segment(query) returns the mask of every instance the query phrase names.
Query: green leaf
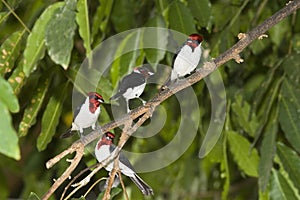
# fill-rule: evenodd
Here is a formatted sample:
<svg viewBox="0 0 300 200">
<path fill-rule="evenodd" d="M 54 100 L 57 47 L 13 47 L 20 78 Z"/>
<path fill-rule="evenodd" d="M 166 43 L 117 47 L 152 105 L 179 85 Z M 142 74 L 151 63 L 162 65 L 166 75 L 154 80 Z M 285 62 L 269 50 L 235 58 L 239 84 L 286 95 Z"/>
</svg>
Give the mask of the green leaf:
<svg viewBox="0 0 300 200">
<path fill-rule="evenodd" d="M 230 146 L 230 150 L 233 155 L 236 162 L 243 172 L 249 176 L 256 177 L 258 177 L 257 169 L 259 161 L 259 158 L 258 153 L 256 149 L 251 150 L 250 152 L 250 146 L 251 148 L 250 142 L 245 138 L 237 133 L 233 131 L 228 131 L 228 139 Z"/>
<path fill-rule="evenodd" d="M 134 14 L 134 4 L 132 1 L 128 0 L 114 0 L 114 2 L 112 10 L 111 19 L 114 29 L 118 32 L 122 32 L 136 27 L 137 25 L 136 19 Z"/>
<path fill-rule="evenodd" d="M 4 11 L 5 12 L 0 12 L 0 25 L 5 22 L 8 17 L 11 13 L 12 12 L 8 12 Z"/>
<path fill-rule="evenodd" d="M 89 91 L 85 88 L 90 88 L 96 84 L 98 83 L 96 82 L 92 82 L 95 80 L 99 81 L 95 91 L 102 95 L 104 99 L 108 99 L 110 98 L 113 91 L 113 88 L 111 84 L 109 79 L 104 77 L 99 78 L 98 74 L 101 74 L 93 68 L 89 70 L 90 74 L 85 74 L 84 72 L 80 71 L 79 72 L 75 69 L 70 67 L 66 74 L 68 78 L 73 84 L 75 88 L 83 94 L 87 94 Z"/>
<path fill-rule="evenodd" d="M 52 18 L 47 25 L 46 30 L 46 45 L 48 49 L 48 52 L 52 60 L 57 64 L 61 65 L 65 69 L 67 69 L 70 61 L 71 56 L 71 52 L 73 48 L 73 42 L 74 44 L 73 38 L 75 33 L 76 25 L 75 19 L 76 15 L 75 8 L 76 10 L 76 0 L 67 0 L 64 6 L 56 10 Z"/>
<path fill-rule="evenodd" d="M 23 71 L 23 66 L 24 60 L 21 60 L 18 64 L 17 68 L 13 71 L 12 75 L 9 77 L 8 81 L 10 84 L 13 90 L 14 94 L 18 95 L 25 82 L 26 78 L 25 73 Z"/>
<path fill-rule="evenodd" d="M 166 52 L 165 49 L 167 49 L 168 37 L 168 35 L 165 30 L 159 28 L 155 29 L 149 28 L 150 29 L 145 29 L 143 33 L 143 42 L 145 55 L 147 59 L 150 64 L 158 64 L 164 57 Z M 146 26 L 153 27 L 160 27 L 165 28 L 166 26 L 162 16 L 158 15 L 153 18 L 149 20 Z"/>
<path fill-rule="evenodd" d="M 0 183 L 0 199 L 8 199 L 8 198 L 10 194 L 10 190 L 8 186 L 9 183 L 8 182 L 7 178 L 6 178 L 4 170 L 1 170 L 0 173 L 0 177 L 2 177 Z M 7 165 L 6 166 L 7 168 Z"/>
<path fill-rule="evenodd" d="M 249 46 L 254 55 L 258 55 L 262 53 L 266 48 L 270 46 L 271 42 L 270 44 L 270 40 L 264 39 L 261 40 L 257 39 L 258 40 L 254 40 L 253 43 L 252 42 Z"/>
<path fill-rule="evenodd" d="M 222 195 L 222 199 L 227 199 L 230 187 L 230 170 L 228 162 L 228 157 L 227 144 L 226 139 L 227 141 L 227 133 L 225 130 L 224 135 L 224 139 L 222 151 L 223 153 L 222 157 L 223 157 L 221 164 L 222 173 L 221 177 L 225 179 L 223 187 Z"/>
<path fill-rule="evenodd" d="M 143 30 L 139 30 L 135 31 L 131 34 L 130 35 L 128 42 L 126 45 L 124 54 L 121 55 L 120 60 L 120 74 L 122 75 L 130 73 L 135 68 L 133 67 L 139 66 L 143 64 L 145 53 L 144 55 L 143 48 Z M 125 52 L 128 51 L 129 49 L 129 52 Z"/>
<path fill-rule="evenodd" d="M 18 132 L 20 137 L 27 135 L 27 133 L 30 127 L 35 124 L 36 117 L 41 107 L 47 92 L 50 83 L 50 79 L 51 79 L 48 73 L 47 72 L 46 76 L 41 77 L 37 85 L 38 85 L 34 94 L 30 101 L 30 103 L 26 108 L 24 112 L 22 120 L 19 125 L 19 130 Z"/>
<path fill-rule="evenodd" d="M 13 90 L 10 84 L 4 79 L 0 76 L 0 101 L 4 103 L 9 110 L 14 113 L 18 112 L 20 108 L 19 107 L 18 99 L 17 98 L 13 91 Z"/>
<path fill-rule="evenodd" d="M 280 95 L 281 97 L 280 101 L 279 120 L 282 128 L 284 132 L 287 139 L 294 148 L 299 152 L 300 152 L 300 125 L 299 121 L 300 117 L 300 88 L 296 88 L 289 79 L 285 79 L 281 87 Z"/>
<path fill-rule="evenodd" d="M 119 194 L 122 190 L 122 189 L 115 187 L 116 188 L 112 188 L 110 196 L 110 199 L 114 199 L 112 198 Z M 97 199 L 98 200 L 99 200 L 103 199 L 105 191 L 104 191 L 100 193 Z"/>
<path fill-rule="evenodd" d="M 15 62 L 18 57 L 18 55 L 20 52 L 21 42 L 22 44 L 24 34 L 26 33 L 25 28 L 23 31 L 19 31 L 15 32 L 9 37 L 5 40 L 1 46 L 0 51 L 0 75 L 4 75 L 6 73 L 11 72 L 12 68 L 13 70 L 14 64 Z"/>
<path fill-rule="evenodd" d="M 102 32 L 102 36 L 101 39 L 105 38 L 104 37 L 106 28 L 109 21 L 111 12 L 113 7 L 114 1 L 115 0 L 100 0 L 100 6 L 97 7 L 97 10 L 95 14 L 93 19 L 92 32 L 92 37 L 94 41 L 95 39 L 95 37 L 99 30 L 99 28 Z"/>
<path fill-rule="evenodd" d="M 48 143 L 51 142 L 52 138 L 55 133 L 55 131 L 59 121 L 61 113 L 64 100 L 66 97 L 68 85 L 68 82 L 57 87 L 59 88 L 54 96 L 51 97 L 42 118 L 42 128 L 41 133 L 38 138 L 37 141 L 37 147 L 39 151 L 40 151 L 44 150 L 47 146 Z"/>
<path fill-rule="evenodd" d="M 291 43 L 293 47 L 293 49 L 298 55 L 300 52 L 300 35 L 299 33 L 295 33 L 294 35 L 293 33 L 293 37 Z"/>
<path fill-rule="evenodd" d="M 212 16 L 213 22 L 212 22 L 217 30 L 221 30 L 225 28 L 230 22 L 230 20 L 232 20 L 239 9 L 239 7 L 231 5 L 229 1 L 223 2 L 220 1 L 213 4 L 212 5 Z M 227 9 L 224 9 L 225 8 Z"/>
<path fill-rule="evenodd" d="M 10 114 L 5 106 L 1 100 L 0 102 L 0 114 L 1 112 L 0 119 L 0 128 L 1 126 L 0 133 L 0 139 L 1 137 L 0 144 L 0 153 L 1 153 L 9 157 L 19 160 L 21 156 L 19 147 L 18 142 L 18 138 L 16 133 L 12 125 L 12 120 Z"/>
<path fill-rule="evenodd" d="M 291 27 L 289 23 L 288 19 L 283 19 L 282 21 L 277 24 L 269 30 L 270 39 L 276 46 L 280 46 L 280 45 L 284 40 L 285 38 L 289 38 L 289 36 L 288 36 L 291 32 Z"/>
<path fill-rule="evenodd" d="M 252 144 L 254 146 L 261 136 L 263 130 L 270 118 L 272 118 L 272 115 L 270 115 L 274 102 L 277 102 L 278 100 L 278 96 L 280 89 L 280 87 L 284 78 L 285 77 L 282 77 L 278 78 L 273 78 L 272 84 L 270 86 L 268 91 L 266 91 L 265 97 L 262 99 L 263 101 L 261 106 L 257 115 L 261 117 L 258 118 L 260 119 L 259 128 L 257 128 L 256 134 L 254 140 Z M 276 106 L 277 108 L 277 103 Z"/>
<path fill-rule="evenodd" d="M 37 194 L 36 194 L 33 192 L 31 192 L 30 195 L 27 200 L 40 200 L 40 199 Z"/>
<path fill-rule="evenodd" d="M 199 21 L 199 25 L 207 29 L 210 29 L 211 19 L 211 12 L 212 8 L 211 4 L 209 0 L 200 0 L 202 1 L 196 0 L 188 0 L 188 6 L 191 11 L 191 12 L 195 18 Z"/>
<path fill-rule="evenodd" d="M 258 170 L 259 178 L 259 184 L 260 192 L 266 192 L 267 187 L 269 182 L 271 172 L 273 165 L 273 159 L 275 155 L 276 151 L 276 139 L 278 128 L 278 106 L 273 110 L 275 111 L 271 113 L 270 118 L 265 129 L 264 137 L 262 142 L 261 149 L 261 158 L 259 164 Z"/>
<path fill-rule="evenodd" d="M 241 128 L 245 131 L 251 136 L 254 137 L 258 126 L 259 124 L 257 119 L 254 113 L 253 112 L 252 116 L 250 115 L 251 109 L 250 111 L 250 106 L 248 103 L 248 102 L 242 100 L 242 96 L 241 95 L 237 95 L 235 99 L 235 102 L 232 103 L 232 110 L 235 115 L 235 117 L 234 119 Z M 250 116 L 251 117 L 251 121 L 250 118 Z"/>
<path fill-rule="evenodd" d="M 121 41 L 119 47 L 116 52 L 115 54 L 115 58 L 110 70 L 111 79 L 112 81 L 112 85 L 115 86 L 117 82 L 120 78 L 122 76 L 125 74 L 132 72 L 131 71 L 138 63 L 136 62 L 141 52 L 140 52 L 142 48 L 142 32 L 143 31 L 139 30 L 130 33 Z"/>
<path fill-rule="evenodd" d="M 91 51 L 91 46 L 90 33 L 89 20 L 89 16 L 88 9 L 87 0 L 78 0 L 77 5 L 77 9 L 76 20 L 79 27 L 79 33 L 81 37 L 83 40 L 83 44 L 86 50 L 86 55 L 89 55 Z"/>
<path fill-rule="evenodd" d="M 30 73 L 34 71 L 37 65 L 37 62 L 44 57 L 45 51 L 45 39 L 46 27 L 48 23 L 53 17 L 57 9 L 61 9 L 65 3 L 61 2 L 57 2 L 49 6 L 41 15 L 36 21 L 32 30 L 27 39 L 26 47 L 24 51 L 24 63 L 23 70 L 27 77 Z"/>
<path fill-rule="evenodd" d="M 289 184 L 288 182 L 283 175 L 275 170 L 272 171 L 271 181 L 270 185 L 271 185 L 269 196 L 270 196 L 270 199 L 279 200 L 277 199 L 284 200 L 296 200 L 298 199 L 294 192 L 292 188 Z"/>
<path fill-rule="evenodd" d="M 281 66 L 283 67 L 285 73 L 289 80 L 291 80 L 293 85 L 298 88 L 300 88 L 300 82 L 299 84 L 300 78 L 300 58 L 299 54 L 293 53 L 295 54 L 291 54 L 282 62 Z"/>
<path fill-rule="evenodd" d="M 290 179 L 298 190 L 299 192 L 300 190 L 300 159 L 296 152 L 291 149 L 283 144 L 282 143 L 278 143 L 277 146 L 277 150 L 278 148 L 277 154 L 279 158 L 281 164 L 285 171 L 287 172 Z"/>
<path fill-rule="evenodd" d="M 262 83 L 260 85 L 259 90 L 256 91 L 254 95 L 255 97 L 254 101 L 253 99 L 252 110 L 258 113 L 258 117 L 264 114 L 264 113 L 265 110 L 260 109 L 262 110 L 262 114 L 260 115 L 259 108 L 261 104 L 263 104 L 265 97 L 269 95 L 268 92 L 270 92 L 271 89 L 272 91 L 272 84 L 274 84 L 274 79 L 275 73 L 279 66 L 280 65 L 277 65 L 269 70 L 264 77 L 264 79 Z M 281 63 L 280 61 L 279 64 Z"/>
<path fill-rule="evenodd" d="M 191 15 L 191 11 L 182 3 L 178 1 L 173 2 L 175 3 L 170 4 L 167 11 L 167 19 L 170 28 L 177 31 L 188 35 L 196 32 L 193 16 Z"/>
<path fill-rule="evenodd" d="M 224 136 L 221 135 L 221 138 L 220 136 L 217 142 L 212 149 L 207 155 L 208 159 L 212 162 L 217 163 L 221 163 L 224 159 L 223 155 L 224 157 L 225 152 L 223 152 L 224 150 L 224 143 L 227 143 L 225 142 L 224 141 Z"/>
</svg>

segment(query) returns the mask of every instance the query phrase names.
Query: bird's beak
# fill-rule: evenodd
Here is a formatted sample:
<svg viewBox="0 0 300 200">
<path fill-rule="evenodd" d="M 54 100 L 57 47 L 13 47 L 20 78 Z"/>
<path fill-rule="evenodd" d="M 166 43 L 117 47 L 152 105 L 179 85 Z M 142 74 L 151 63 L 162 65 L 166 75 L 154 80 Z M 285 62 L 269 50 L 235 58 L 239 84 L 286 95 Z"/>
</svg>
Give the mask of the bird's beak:
<svg viewBox="0 0 300 200">
<path fill-rule="evenodd" d="M 101 103 L 105 103 L 106 102 L 102 99 L 97 100 Z"/>
<path fill-rule="evenodd" d="M 149 76 L 154 75 L 154 73 L 149 71 L 148 74 Z"/>
</svg>

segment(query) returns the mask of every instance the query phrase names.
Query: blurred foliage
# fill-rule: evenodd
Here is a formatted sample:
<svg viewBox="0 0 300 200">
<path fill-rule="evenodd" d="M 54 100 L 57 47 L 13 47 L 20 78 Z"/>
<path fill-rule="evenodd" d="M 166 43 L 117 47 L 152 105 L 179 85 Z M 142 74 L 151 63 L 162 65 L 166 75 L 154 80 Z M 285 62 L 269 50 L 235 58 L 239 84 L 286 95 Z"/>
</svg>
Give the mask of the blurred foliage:
<svg viewBox="0 0 300 200">
<path fill-rule="evenodd" d="M 72 93 L 73 87 L 84 96 L 88 91 L 74 80 L 82 75 L 78 67 L 86 57 L 90 58 L 92 50 L 104 40 L 123 31 L 146 26 L 169 28 L 187 34 L 198 32 L 204 36 L 203 48 L 210 51 L 211 57 L 216 57 L 237 42 L 238 33 L 248 31 L 285 6 L 286 1 L 196 0 L 157 0 L 153 1 L 113 0 L 69 0 L 57 2 L 50 0 L 41 1 L 27 0 L 2 0 L 0 4 L 0 137 L 0 199 L 12 198 L 31 199 L 39 199 L 50 187 L 54 179 L 60 176 L 69 164 L 62 161 L 50 170 L 46 170 L 45 162 L 69 146 L 75 138 L 60 141 L 59 137 L 72 123 Z M 225 86 L 227 103 L 226 122 L 221 136 L 210 153 L 202 159 L 198 159 L 198 153 L 211 119 L 211 102 L 209 90 L 202 81 L 192 86 L 198 98 L 199 108 L 191 111 L 189 118 L 181 118 L 179 103 L 175 97 L 171 97 L 158 108 L 156 117 L 166 115 L 164 124 L 157 135 L 148 130 L 142 134 L 153 136 L 148 138 L 131 138 L 124 149 L 137 152 L 149 152 L 161 148 L 169 143 L 175 136 L 181 122 L 199 125 L 197 135 L 181 157 L 167 167 L 141 175 L 146 182 L 153 187 L 157 199 L 300 199 L 300 181 L 300 51 L 300 15 L 298 11 L 275 26 L 267 32 L 268 38 L 255 41 L 240 54 L 245 61 L 240 65 L 231 60 L 219 69 Z M 120 78 L 129 72 L 136 66 L 150 62 L 155 72 L 159 63 L 170 65 L 173 55 L 157 49 L 142 49 L 143 45 L 155 43 L 162 48 L 174 45 L 167 42 L 168 35 L 163 36 L 159 32 L 151 38 L 143 38 L 143 33 L 137 32 L 131 34 L 119 43 L 113 55 L 107 55 L 103 51 L 102 63 L 110 56 L 114 58 L 111 68 L 99 82 L 81 79 L 87 84 L 94 84 L 98 92 L 102 94 L 107 102 Z M 142 195 L 130 180 L 124 179 L 130 199 L 141 199 Z M 100 124 L 104 124 L 113 119 L 111 107 L 106 103 L 100 116 Z M 96 162 L 92 154 L 87 154 L 74 173 Z M 148 100 L 157 93 L 159 87 L 149 83 L 143 96 Z M 92 199 L 97 199 L 100 191 L 96 188 L 87 196 Z M 126 52 L 128 44 L 134 44 L 139 51 Z M 114 193 L 114 199 L 124 199 L 122 192 L 118 191 Z M 58 199 L 63 191 L 63 185 L 51 199 Z M 74 196 L 78 198 L 87 191 L 88 185 Z M 92 181 L 107 175 L 103 169 Z M 164 81 L 167 76 L 167 71 L 163 71 L 158 74 Z M 189 105 L 189 98 L 184 98 L 180 105 Z M 177 46 L 184 41 L 177 41 Z M 121 130 L 116 129 L 117 136 Z M 133 164 L 139 160 L 132 160 Z"/>
</svg>

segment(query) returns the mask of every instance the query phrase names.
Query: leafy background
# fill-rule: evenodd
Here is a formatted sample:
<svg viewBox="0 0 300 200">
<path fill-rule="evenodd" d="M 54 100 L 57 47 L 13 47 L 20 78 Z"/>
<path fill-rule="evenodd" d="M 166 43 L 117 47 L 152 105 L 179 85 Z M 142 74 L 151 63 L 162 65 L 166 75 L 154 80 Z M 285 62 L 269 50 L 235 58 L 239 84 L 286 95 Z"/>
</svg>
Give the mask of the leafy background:
<svg viewBox="0 0 300 200">
<path fill-rule="evenodd" d="M 0 138 L 0 199 L 13 198 L 28 199 L 41 197 L 53 183 L 52 179 L 58 177 L 67 167 L 67 162 L 61 162 L 52 169 L 46 171 L 45 162 L 69 146 L 76 138 L 65 140 L 59 139 L 60 134 L 70 126 L 72 119 L 71 97 L 75 75 L 80 64 L 100 42 L 118 33 L 134 28 L 148 26 L 166 27 L 187 34 L 198 32 L 204 36 L 203 48 L 210 50 L 211 57 L 216 57 L 234 44 L 237 40 L 238 33 L 248 31 L 286 5 L 286 1 L 212 0 L 166 0 L 144 1 L 122 0 L 68 0 L 64 1 L 2 0 L 0 4 Z M 163 169 L 141 175 L 154 189 L 156 199 L 300 199 L 300 83 L 300 16 L 298 11 L 275 26 L 267 32 L 268 38 L 254 41 L 241 55 L 246 62 L 240 64 L 230 61 L 219 69 L 225 85 L 227 99 L 226 122 L 220 139 L 210 154 L 202 159 L 198 159 L 198 151 L 207 129 L 210 118 L 210 100 L 208 91 L 203 81 L 193 86 L 198 96 L 201 117 L 197 136 L 186 152 L 175 162 Z M 172 140 L 180 121 L 175 96 L 162 104 L 166 109 L 168 118 L 162 130 L 150 139 L 131 139 L 126 147 L 127 150 L 147 152 L 165 145 Z M 158 51 L 141 50 L 138 55 L 134 54 L 126 55 L 122 62 L 116 61 L 115 67 L 105 79 L 106 101 L 120 78 L 136 65 L 149 62 L 171 64 L 171 55 Z M 125 179 L 130 199 L 140 199 L 142 195 L 129 179 Z M 89 153 L 78 167 L 77 172 L 96 161 Z M 110 107 L 105 105 L 100 124 L 111 121 Z M 158 91 L 148 87 L 144 93 L 148 99 Z M 51 199 L 58 199 L 63 189 L 62 186 Z M 92 182 L 107 174 L 103 169 Z M 123 199 L 122 193 L 118 193 L 115 199 Z M 96 199 L 98 193 L 96 189 L 92 193 Z M 74 196 L 79 197 L 88 187 Z M 101 84 L 96 90 L 101 92 Z"/>
</svg>

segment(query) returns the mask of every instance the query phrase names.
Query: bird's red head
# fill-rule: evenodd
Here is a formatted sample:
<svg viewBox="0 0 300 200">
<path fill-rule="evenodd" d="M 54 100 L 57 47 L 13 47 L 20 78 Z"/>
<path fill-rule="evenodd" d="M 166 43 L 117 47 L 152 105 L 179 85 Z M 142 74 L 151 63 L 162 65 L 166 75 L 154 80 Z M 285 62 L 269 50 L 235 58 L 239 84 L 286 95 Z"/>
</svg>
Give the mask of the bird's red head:
<svg viewBox="0 0 300 200">
<path fill-rule="evenodd" d="M 90 92 L 88 93 L 89 101 L 89 106 L 90 112 L 95 113 L 95 112 L 102 102 L 103 104 L 104 102 L 104 101 L 103 97 L 99 94 L 95 92 Z"/>
<path fill-rule="evenodd" d="M 147 78 L 148 77 L 154 74 L 153 72 L 152 72 L 147 68 L 143 66 L 144 67 L 138 67 L 134 68 L 134 72 L 142 74 L 143 76 Z"/>
<path fill-rule="evenodd" d="M 203 37 L 201 35 L 194 33 L 190 35 L 189 34 L 189 38 L 190 40 L 198 42 L 199 45 L 203 40 Z"/>
<path fill-rule="evenodd" d="M 112 144 L 115 137 L 115 136 L 114 134 L 110 132 L 106 132 L 102 137 L 102 139 L 98 142 L 97 149 L 98 149 L 103 145 L 110 145 Z"/>
<path fill-rule="evenodd" d="M 110 132 L 106 132 L 103 137 L 104 137 L 108 140 L 114 141 L 112 140 L 116 137 L 115 136 L 114 134 Z"/>
<path fill-rule="evenodd" d="M 203 37 L 200 35 L 195 33 L 190 35 L 189 36 L 186 42 L 186 45 L 188 45 L 193 49 L 194 49 L 200 45 L 203 40 Z"/>
</svg>

